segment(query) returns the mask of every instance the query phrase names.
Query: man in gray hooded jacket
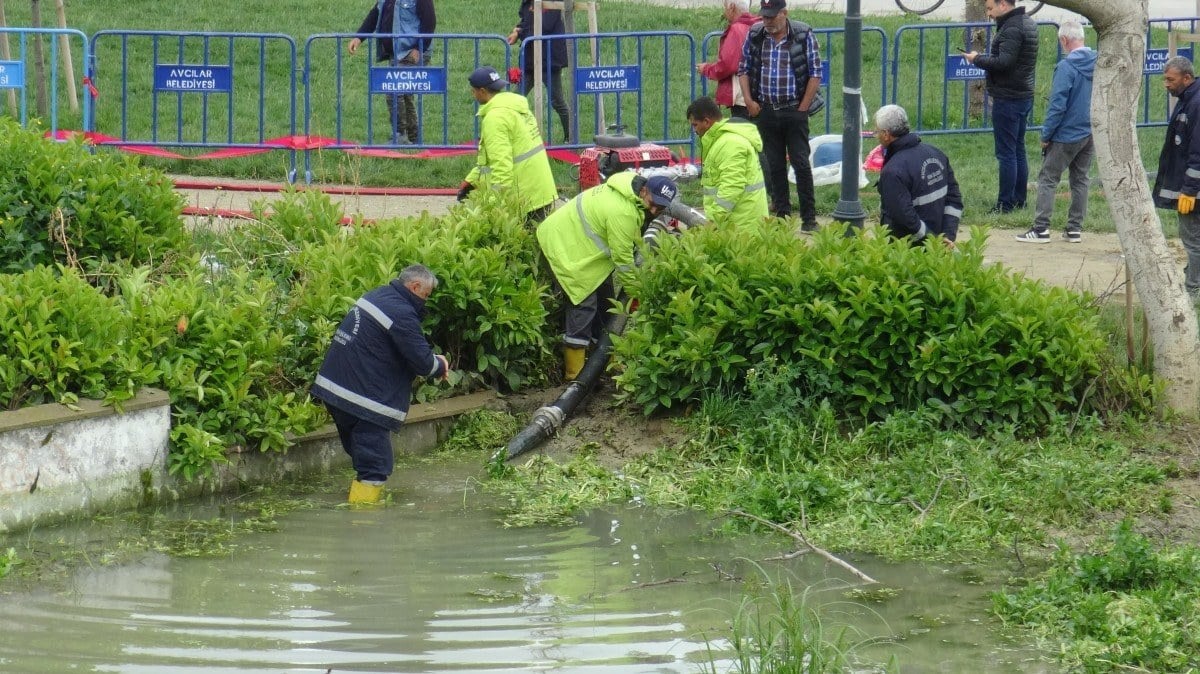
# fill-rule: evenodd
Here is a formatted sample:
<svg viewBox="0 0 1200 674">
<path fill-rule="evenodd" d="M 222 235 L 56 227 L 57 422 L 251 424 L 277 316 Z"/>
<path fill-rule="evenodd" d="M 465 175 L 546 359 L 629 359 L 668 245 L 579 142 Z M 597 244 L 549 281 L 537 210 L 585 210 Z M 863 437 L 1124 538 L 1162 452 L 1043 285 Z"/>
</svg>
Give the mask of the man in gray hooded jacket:
<svg viewBox="0 0 1200 674">
<path fill-rule="evenodd" d="M 1090 105 L 1094 70 L 1097 55 L 1095 51 L 1085 46 L 1083 28 L 1078 22 L 1067 20 L 1058 29 L 1058 38 L 1065 56 L 1056 66 L 1046 115 L 1041 134 L 1043 160 L 1038 179 L 1035 217 L 1031 230 L 1017 237 L 1018 241 L 1036 243 L 1050 242 L 1049 227 L 1054 207 L 1055 193 L 1063 171 L 1069 168 L 1071 198 L 1064 235 L 1065 242 L 1080 243 L 1082 222 L 1086 214 L 1089 184 L 1088 174 L 1093 160 L 1094 148 L 1091 128 Z"/>
</svg>

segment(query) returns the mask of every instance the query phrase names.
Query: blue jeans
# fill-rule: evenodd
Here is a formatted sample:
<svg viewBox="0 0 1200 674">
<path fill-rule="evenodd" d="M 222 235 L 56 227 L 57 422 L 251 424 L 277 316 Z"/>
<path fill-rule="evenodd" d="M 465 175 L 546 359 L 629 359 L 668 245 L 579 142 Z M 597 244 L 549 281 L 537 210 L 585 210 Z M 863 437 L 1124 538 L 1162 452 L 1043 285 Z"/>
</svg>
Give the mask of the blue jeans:
<svg viewBox="0 0 1200 674">
<path fill-rule="evenodd" d="M 1025 137 L 1028 117 L 1032 107 L 1032 99 L 1017 99 L 995 98 L 992 104 L 992 113 L 995 156 L 998 162 L 999 187 L 997 205 L 1002 210 L 1009 210 L 1024 207 L 1027 199 L 1028 167 L 1025 149 Z"/>
</svg>

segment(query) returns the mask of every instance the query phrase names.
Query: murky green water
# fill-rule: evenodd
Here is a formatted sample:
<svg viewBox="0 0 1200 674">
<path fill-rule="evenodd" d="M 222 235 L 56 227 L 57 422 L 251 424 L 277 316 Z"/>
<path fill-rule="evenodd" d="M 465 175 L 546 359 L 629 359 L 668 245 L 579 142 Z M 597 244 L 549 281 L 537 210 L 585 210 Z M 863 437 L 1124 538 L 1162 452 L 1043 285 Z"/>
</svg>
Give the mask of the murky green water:
<svg viewBox="0 0 1200 674">
<path fill-rule="evenodd" d="M 401 487 L 398 506 L 359 512 L 337 507 L 344 495 L 331 492 L 319 507 L 279 517 L 279 531 L 244 536 L 231 557 L 186 560 L 150 553 L 120 567 L 98 566 L 73 573 L 63 589 L 0 594 L 0 671 L 26 673 L 80 671 L 161 674 L 204 672 L 478 672 L 549 671 L 575 674 L 693 672 L 708 658 L 705 638 L 720 640 L 745 585 L 729 577 L 757 578 L 754 560 L 772 574 L 790 574 L 796 585 L 814 584 L 819 602 L 834 602 L 826 623 L 850 622 L 872 635 L 891 635 L 898 640 L 863 652 L 882 661 L 894 653 L 903 672 L 1053 672 L 1032 650 L 1001 644 L 986 615 L 986 588 L 965 570 L 852 560 L 899 594 L 880 603 L 846 598 L 853 579 L 811 555 L 785 562 L 759 561 L 788 550 L 781 538 L 732 540 L 709 535 L 714 523 L 700 516 L 656 513 L 638 509 L 595 512 L 570 529 L 505 530 L 467 485 L 479 462 L 406 466 L 392 482 Z M 99 527 L 80 525 L 34 535 L 87 539 L 105 535 Z M 212 506 L 196 504 L 197 516 L 213 517 Z"/>
</svg>

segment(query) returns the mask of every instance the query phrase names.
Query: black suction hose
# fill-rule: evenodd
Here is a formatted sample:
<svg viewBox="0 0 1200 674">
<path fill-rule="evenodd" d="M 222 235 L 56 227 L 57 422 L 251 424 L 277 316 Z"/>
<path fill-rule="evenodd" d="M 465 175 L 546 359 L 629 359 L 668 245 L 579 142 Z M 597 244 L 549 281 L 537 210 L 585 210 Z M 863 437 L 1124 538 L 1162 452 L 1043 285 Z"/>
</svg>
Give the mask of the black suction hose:
<svg viewBox="0 0 1200 674">
<path fill-rule="evenodd" d="M 617 313 L 610 318 L 607 329 L 586 361 L 578 376 L 554 402 L 537 410 L 529 424 L 510 441 L 507 448 L 507 458 L 511 459 L 535 448 L 548 439 L 562 427 L 604 372 L 611 357 L 613 348 L 611 336 L 622 334 L 629 316 L 624 313 Z M 683 228 L 705 224 L 706 220 L 701 213 L 676 200 L 667 210 L 665 214 L 654 221 L 644 234 L 644 239 L 651 248 L 656 245 L 655 238 L 661 233 L 668 230 L 677 233 Z M 684 227 L 667 228 L 672 218 Z"/>
<path fill-rule="evenodd" d="M 585 398 L 604 372 L 612 355 L 613 346 L 611 336 L 623 333 L 628 316 L 624 312 L 611 315 L 607 329 L 587 359 L 578 376 L 554 402 L 537 410 L 529 424 L 510 441 L 507 448 L 507 457 L 510 459 L 535 448 L 548 439 L 561 428 L 577 407 Z"/>
</svg>

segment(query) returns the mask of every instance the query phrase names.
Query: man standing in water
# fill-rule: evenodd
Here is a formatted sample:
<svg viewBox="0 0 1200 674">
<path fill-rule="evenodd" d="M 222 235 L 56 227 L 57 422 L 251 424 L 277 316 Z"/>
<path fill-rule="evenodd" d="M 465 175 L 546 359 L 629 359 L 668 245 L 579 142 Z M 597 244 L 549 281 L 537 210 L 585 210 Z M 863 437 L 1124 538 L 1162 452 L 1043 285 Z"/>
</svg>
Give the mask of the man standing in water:
<svg viewBox="0 0 1200 674">
<path fill-rule="evenodd" d="M 403 425 L 409 407 L 413 380 L 419 376 L 448 379 L 449 363 L 444 356 L 434 354 L 422 331 L 421 319 L 425 312 L 425 302 L 438 284 L 436 276 L 424 265 L 412 265 L 405 268 L 396 279 L 367 293 L 356 301 L 339 325 L 311 390 L 312 396 L 324 402 L 335 423 L 344 450 L 350 455 L 356 474 L 350 488 L 348 501 L 353 504 L 370 504 L 380 501 L 383 485 L 393 470 L 394 458 L 390 435 Z"/>
</svg>

